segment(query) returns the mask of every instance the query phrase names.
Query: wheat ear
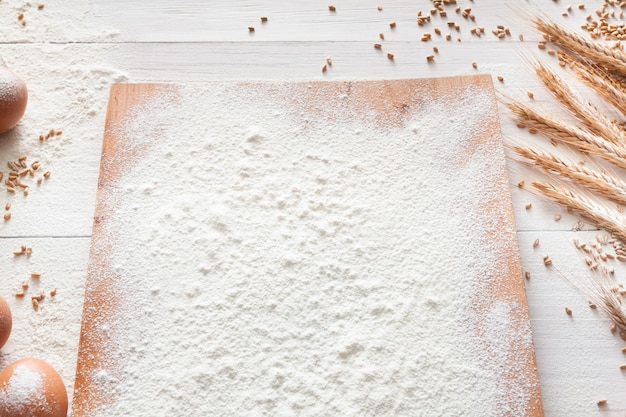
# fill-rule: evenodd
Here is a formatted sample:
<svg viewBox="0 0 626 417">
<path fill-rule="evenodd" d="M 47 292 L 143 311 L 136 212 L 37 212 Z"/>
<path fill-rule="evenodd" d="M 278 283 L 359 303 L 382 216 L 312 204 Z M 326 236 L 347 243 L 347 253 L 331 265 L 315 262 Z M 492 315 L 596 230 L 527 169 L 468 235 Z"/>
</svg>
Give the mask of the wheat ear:
<svg viewBox="0 0 626 417">
<path fill-rule="evenodd" d="M 565 188 L 558 188 L 552 184 L 540 182 L 533 182 L 532 185 L 543 194 L 570 210 L 582 216 L 592 222 L 598 227 L 611 233 L 617 238 L 626 242 L 626 219 L 615 210 L 610 210 L 594 202 L 590 199 Z"/>
<path fill-rule="evenodd" d="M 571 89 L 563 80 L 541 63 L 536 63 L 534 66 L 537 74 L 541 80 L 557 99 L 569 109 L 574 115 L 580 119 L 591 132 L 613 143 L 620 144 L 626 143 L 626 133 L 610 119 L 600 112 L 592 103 L 583 101 L 578 94 Z"/>
<path fill-rule="evenodd" d="M 626 53 L 618 49 L 613 49 L 601 43 L 591 41 L 577 33 L 567 29 L 555 22 L 536 17 L 532 20 L 538 30 L 544 34 L 549 41 L 553 42 L 562 48 L 572 52 L 584 59 L 588 59 L 602 66 L 623 76 L 626 75 Z"/>
<path fill-rule="evenodd" d="M 593 65 L 585 61 L 577 61 L 573 60 L 570 65 L 576 72 L 577 77 L 587 85 L 592 88 L 605 100 L 626 116 L 626 89 L 613 77 L 609 74 Z"/>
<path fill-rule="evenodd" d="M 517 102 L 508 102 L 506 104 L 516 116 L 536 129 L 549 138 L 567 143 L 583 152 L 594 154 L 618 167 L 626 168 L 626 148 L 620 145 L 609 142 L 600 137 L 546 115 L 530 107 Z"/>
<path fill-rule="evenodd" d="M 579 164 L 573 164 L 563 160 L 550 153 L 539 152 L 529 148 L 516 145 L 513 149 L 521 156 L 531 161 L 536 165 L 548 171 L 572 180 L 589 190 L 594 192 L 621 205 L 626 206 L 626 182 L 605 173 L 595 171 Z"/>
</svg>

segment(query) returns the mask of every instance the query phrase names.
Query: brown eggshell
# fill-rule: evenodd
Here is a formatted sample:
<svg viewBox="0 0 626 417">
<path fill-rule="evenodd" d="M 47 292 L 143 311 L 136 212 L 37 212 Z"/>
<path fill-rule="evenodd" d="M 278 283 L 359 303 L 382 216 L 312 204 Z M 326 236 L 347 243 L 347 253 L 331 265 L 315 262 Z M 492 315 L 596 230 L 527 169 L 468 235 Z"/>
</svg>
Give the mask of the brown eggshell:
<svg viewBox="0 0 626 417">
<path fill-rule="evenodd" d="M 12 317 L 10 309 L 8 304 L 4 298 L 0 295 L 0 348 L 2 348 L 8 339 L 10 335 L 12 327 Z"/>
<path fill-rule="evenodd" d="M 0 68 L 0 134 L 12 129 L 21 119 L 26 109 L 28 98 L 27 88 L 25 82 L 11 71 L 5 68 Z"/>
<path fill-rule="evenodd" d="M 67 391 L 60 375 L 48 364 L 41 360 L 33 358 L 24 358 L 16 361 L 7 366 L 0 374 L 0 416 L 7 417 L 67 417 L 68 403 Z"/>
</svg>

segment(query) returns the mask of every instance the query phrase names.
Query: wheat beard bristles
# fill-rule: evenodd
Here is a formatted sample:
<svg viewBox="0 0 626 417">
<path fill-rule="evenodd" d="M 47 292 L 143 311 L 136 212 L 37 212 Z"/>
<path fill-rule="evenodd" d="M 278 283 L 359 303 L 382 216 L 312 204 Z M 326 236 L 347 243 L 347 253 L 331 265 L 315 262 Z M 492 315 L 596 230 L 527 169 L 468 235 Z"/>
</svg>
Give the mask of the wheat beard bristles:
<svg viewBox="0 0 626 417">
<path fill-rule="evenodd" d="M 626 89 L 610 75 L 593 65 L 585 61 L 575 61 L 574 59 L 570 65 L 576 72 L 577 77 L 587 85 L 592 88 L 605 100 L 626 116 Z"/>
<path fill-rule="evenodd" d="M 549 138 L 564 142 L 573 146 L 582 152 L 591 153 L 619 167 L 626 169 L 626 148 L 620 145 L 611 143 L 599 136 L 588 133 L 581 129 L 568 125 L 563 122 L 546 115 L 528 106 L 515 102 L 508 102 L 506 104 L 514 114 Z"/>
<path fill-rule="evenodd" d="M 606 208 L 594 202 L 590 199 L 565 188 L 558 188 L 552 184 L 539 182 L 532 182 L 532 186 L 543 194 L 572 211 L 584 217 L 595 224 L 596 226 L 609 232 L 622 241 L 626 241 L 626 219 L 616 211 L 610 211 Z"/>
<path fill-rule="evenodd" d="M 554 22 L 549 22 L 539 17 L 537 17 L 532 20 L 537 29 L 545 35 L 549 41 L 553 42 L 562 48 L 571 51 L 584 59 L 589 59 L 602 66 L 623 76 L 626 76 L 626 53 L 618 49 L 612 49 L 602 44 L 588 40 L 577 33 L 567 29 Z"/>
<path fill-rule="evenodd" d="M 567 107 L 576 117 L 580 119 L 591 132 L 615 144 L 626 144 L 626 133 L 610 119 L 602 113 L 593 105 L 589 102 L 584 102 L 578 94 L 571 89 L 563 80 L 541 63 L 534 63 L 535 70 L 540 79 L 559 101 Z"/>
<path fill-rule="evenodd" d="M 579 164 L 573 164 L 559 158 L 551 153 L 539 152 L 529 148 L 520 146 L 512 147 L 518 154 L 534 163 L 545 170 L 573 180 L 580 185 L 618 204 L 626 206 L 626 183 L 618 178 L 605 173 L 595 171 Z"/>
</svg>

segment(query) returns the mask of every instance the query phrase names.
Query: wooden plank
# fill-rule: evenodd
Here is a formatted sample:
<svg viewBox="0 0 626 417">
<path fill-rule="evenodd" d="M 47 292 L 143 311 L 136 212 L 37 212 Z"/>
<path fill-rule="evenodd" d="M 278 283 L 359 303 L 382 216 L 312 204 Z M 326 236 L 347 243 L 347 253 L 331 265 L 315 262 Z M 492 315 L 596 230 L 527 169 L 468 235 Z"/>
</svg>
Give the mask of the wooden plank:
<svg viewBox="0 0 626 417">
<path fill-rule="evenodd" d="M 115 399 L 110 394 L 110 382 L 104 382 L 98 375 L 104 364 L 110 327 L 116 325 L 107 321 L 116 314 L 121 299 L 115 270 L 108 262 L 111 247 L 106 245 L 105 230 L 113 211 L 110 191 L 118 178 L 139 156 L 137 149 L 129 148 L 123 137 L 117 135 L 119 125 L 132 118 L 137 106 L 157 91 L 159 84 L 115 84 L 111 90 L 105 130 L 89 266 L 72 411 L 74 417 L 91 416 L 98 410 L 109 407 Z M 420 97 L 437 97 L 470 86 L 487 92 L 495 100 L 490 76 L 469 76 L 428 79 L 346 82 L 309 82 L 293 83 L 302 96 L 306 97 L 304 111 L 312 117 L 324 106 L 327 100 L 341 92 L 355 96 L 354 102 L 367 103 L 367 108 L 352 108 L 347 112 L 352 117 L 360 117 L 359 112 L 372 112 L 388 123 L 402 125 L 405 112 L 422 105 Z M 529 320 L 517 242 L 507 242 L 513 248 L 501 262 L 501 268 L 485 278 L 485 291 L 498 299 L 513 300 L 519 308 L 513 313 L 516 317 L 515 322 L 521 326 L 528 326 Z M 489 239 L 514 238 L 514 220 L 506 170 L 501 160 L 502 168 L 498 182 L 499 192 L 481 209 L 490 214 L 490 229 Z M 538 381 L 534 352 L 531 346 L 522 350 L 516 358 L 528 366 L 521 370 L 512 363 L 501 363 L 501 367 L 508 370 L 504 384 L 509 387 L 511 395 L 515 395 L 516 383 L 521 376 Z M 464 147 L 467 151 L 467 158 L 471 158 L 472 150 L 482 144 L 493 145 L 501 142 L 497 113 L 488 117 L 487 126 Z M 538 382 L 530 387 L 527 417 L 543 416 L 542 402 Z M 120 369 L 106 370 L 113 380 L 121 376 Z M 256 83 L 238 83 L 233 88 L 253 88 Z M 486 330 L 477 323 L 477 335 Z M 476 309 L 482 309 L 485 305 L 475 301 Z M 508 346 L 503 349 L 521 350 L 518 346 Z M 485 353 L 487 361 L 498 360 Z M 152 115 L 159 119 L 167 114 Z M 277 97 L 289 101 L 289 97 Z"/>
</svg>

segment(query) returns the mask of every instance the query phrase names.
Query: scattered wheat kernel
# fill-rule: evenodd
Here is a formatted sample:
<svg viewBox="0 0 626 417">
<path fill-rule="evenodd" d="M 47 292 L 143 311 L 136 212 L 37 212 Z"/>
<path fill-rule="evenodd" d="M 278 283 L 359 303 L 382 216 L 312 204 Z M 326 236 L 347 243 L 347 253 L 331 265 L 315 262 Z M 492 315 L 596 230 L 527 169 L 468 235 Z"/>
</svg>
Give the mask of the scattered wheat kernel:
<svg viewBox="0 0 626 417">
<path fill-rule="evenodd" d="M 252 26 L 249 26 L 248 28 L 249 32 L 254 32 L 255 30 L 256 29 Z"/>
<path fill-rule="evenodd" d="M 331 5 L 328 6 L 329 11 L 334 11 L 332 12 L 336 11 L 336 7 L 335 6 L 331 4 Z"/>
<path fill-rule="evenodd" d="M 589 302 L 589 306 L 590 308 L 595 310 L 596 308 L 597 310 L 597 305 L 591 302 Z"/>
<path fill-rule="evenodd" d="M 23 20 L 24 16 L 24 15 L 23 13 L 19 13 L 18 16 L 18 20 L 21 20 L 19 21 Z"/>
<path fill-rule="evenodd" d="M 39 135 L 39 139 L 40 141 L 44 141 L 45 139 L 46 138 L 42 135 Z"/>
<path fill-rule="evenodd" d="M 379 37 L 382 41 L 383 40 L 385 39 L 384 35 L 385 34 L 381 32 L 380 34 L 379 32 Z"/>
<path fill-rule="evenodd" d="M 430 55 L 426 56 L 427 61 L 434 61 L 435 57 L 434 55 Z"/>
<path fill-rule="evenodd" d="M 438 53 L 439 53 L 438 47 L 434 46 L 433 48 L 433 52 Z"/>
<path fill-rule="evenodd" d="M 377 49 L 381 49 L 382 47 L 383 46 L 379 43 L 374 43 L 374 47 Z"/>
<path fill-rule="evenodd" d="M 524 41 L 523 33 L 522 35 L 521 32 L 518 36 L 518 38 L 520 41 Z"/>
<path fill-rule="evenodd" d="M 498 75 L 497 78 L 499 82 L 503 82 L 504 80 L 504 78 L 502 76 Z"/>
<path fill-rule="evenodd" d="M 571 316 L 572 315 L 572 311 L 569 307 L 565 307 L 565 310 L 566 314 Z"/>
<path fill-rule="evenodd" d="M 519 188 L 523 188 L 525 184 L 525 182 L 526 181 L 523 180 L 519 181 L 517 185 Z"/>
<path fill-rule="evenodd" d="M 43 9 L 45 5 L 43 4 L 38 4 L 37 8 L 38 10 L 42 10 Z"/>
<path fill-rule="evenodd" d="M 328 65 L 328 66 L 332 66 L 332 59 L 331 57 L 327 57 L 326 60 L 326 61 Z"/>
<path fill-rule="evenodd" d="M 38 178 L 37 183 L 39 186 L 42 182 L 42 178 Z"/>
<path fill-rule="evenodd" d="M 611 333 L 615 333 L 617 329 L 617 327 L 615 323 L 612 323 L 610 327 L 610 329 Z"/>
<path fill-rule="evenodd" d="M 605 399 L 601 399 L 597 401 L 597 405 L 600 407 L 605 405 L 607 404 L 607 400 Z"/>
<path fill-rule="evenodd" d="M 534 134 L 538 133 L 538 130 L 536 128 L 532 127 L 531 126 L 528 130 L 529 133 L 534 135 Z"/>
<path fill-rule="evenodd" d="M 36 298 L 32 298 L 31 300 L 32 306 L 34 310 L 38 310 L 39 304 L 38 300 Z"/>
<path fill-rule="evenodd" d="M 378 11 L 382 11 L 383 9 L 384 8 L 380 5 L 378 5 L 377 8 Z"/>
<path fill-rule="evenodd" d="M 543 261 L 545 266 L 548 266 L 552 264 L 552 260 L 550 259 L 548 255 L 544 255 Z"/>
<path fill-rule="evenodd" d="M 622 364 L 619 366 L 620 370 L 626 370 L 626 364 Z"/>
<path fill-rule="evenodd" d="M 451 40 L 451 34 L 449 33 L 448 32 L 445 36 L 446 40 L 449 41 Z"/>
<path fill-rule="evenodd" d="M 530 271 L 525 271 L 525 277 L 528 281 L 531 277 L 531 275 Z"/>
<path fill-rule="evenodd" d="M 562 15 L 563 17 L 567 17 L 570 15 L 566 12 L 563 12 Z"/>
<path fill-rule="evenodd" d="M 324 64 L 322 67 L 322 72 L 326 72 L 327 70 L 327 64 Z"/>
<path fill-rule="evenodd" d="M 477 64 L 474 60 L 472 63 L 472 67 L 476 69 L 477 68 Z"/>
<path fill-rule="evenodd" d="M 11 206 L 11 203 L 9 202 L 8 201 L 5 205 L 5 209 L 6 211 L 10 210 Z"/>
<path fill-rule="evenodd" d="M 29 256 L 32 254 L 32 249 L 33 248 L 30 247 L 26 248 L 25 253 L 28 257 Z"/>
<path fill-rule="evenodd" d="M 32 272 L 31 275 L 32 278 L 39 278 L 41 277 L 41 273 L 37 272 Z"/>
<path fill-rule="evenodd" d="M 394 58 L 394 54 L 389 52 L 388 54 L 387 52 L 387 55 L 388 59 L 393 60 Z"/>
<path fill-rule="evenodd" d="M 43 177 L 47 179 L 48 178 L 49 178 L 51 174 L 50 175 L 50 171 L 46 171 L 43 175 Z"/>
<path fill-rule="evenodd" d="M 623 353 L 626 353 L 626 347 L 623 347 L 622 350 Z"/>
<path fill-rule="evenodd" d="M 534 93 L 529 91 L 528 93 L 527 91 L 527 95 L 530 99 L 534 99 Z"/>
<path fill-rule="evenodd" d="M 4 216 L 4 221 L 8 221 L 11 217 L 11 213 L 9 212 L 7 213 L 5 213 Z"/>
<path fill-rule="evenodd" d="M 393 22 L 390 22 L 389 26 L 391 27 L 389 28 L 394 28 L 396 27 L 396 23 L 394 20 Z"/>
<path fill-rule="evenodd" d="M 525 209 L 528 210 L 532 208 L 532 203 L 528 203 L 525 205 Z"/>
<path fill-rule="evenodd" d="M 619 333 L 620 336 L 622 340 L 626 341 L 626 332 L 623 332 L 623 331 Z"/>
<path fill-rule="evenodd" d="M 626 262 L 626 256 L 621 255 L 617 255 L 616 258 L 618 261 L 622 262 Z"/>
<path fill-rule="evenodd" d="M 22 283 L 22 287 L 24 290 L 28 289 L 29 285 L 27 281 L 23 281 Z"/>
<path fill-rule="evenodd" d="M 261 22 L 266 22 L 268 21 L 268 17 L 266 16 L 261 16 L 260 18 Z"/>
<path fill-rule="evenodd" d="M 437 35 L 441 35 L 441 31 L 437 26 L 436 28 L 435 26 L 434 31 Z"/>
<path fill-rule="evenodd" d="M 57 135 L 55 136 L 59 136 L 63 134 L 63 131 L 61 130 L 57 130 L 55 134 Z"/>
<path fill-rule="evenodd" d="M 579 4 L 578 7 L 578 9 L 585 9 L 585 5 L 583 4 Z"/>
<path fill-rule="evenodd" d="M 19 291 L 15 293 L 15 297 L 18 298 L 22 298 L 24 297 L 24 293 L 23 291 Z"/>
<path fill-rule="evenodd" d="M 50 291 L 50 296 L 52 297 L 56 296 L 57 293 L 57 289 L 55 288 Z"/>
<path fill-rule="evenodd" d="M 41 290 L 39 295 L 38 297 L 40 301 L 44 299 L 45 299 L 46 295 L 44 290 Z"/>
<path fill-rule="evenodd" d="M 21 248 L 22 252 L 25 252 L 27 248 L 27 246 L 25 245 L 21 245 Z"/>
</svg>

